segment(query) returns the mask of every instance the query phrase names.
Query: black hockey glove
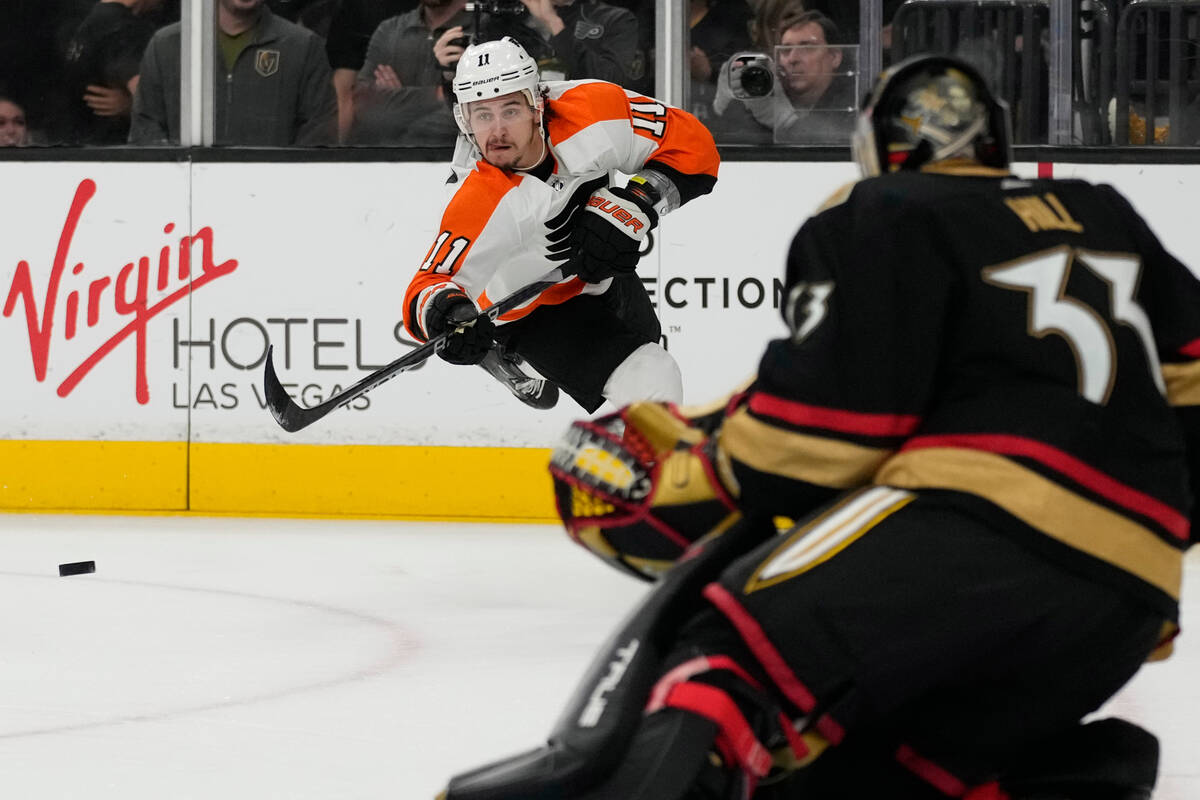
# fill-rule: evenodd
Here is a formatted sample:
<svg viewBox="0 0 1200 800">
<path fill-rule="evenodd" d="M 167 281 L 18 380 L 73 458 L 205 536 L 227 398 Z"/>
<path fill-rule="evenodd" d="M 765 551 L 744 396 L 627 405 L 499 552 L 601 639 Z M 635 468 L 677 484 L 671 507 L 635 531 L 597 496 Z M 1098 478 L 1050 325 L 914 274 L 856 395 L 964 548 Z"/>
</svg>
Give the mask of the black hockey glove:
<svg viewBox="0 0 1200 800">
<path fill-rule="evenodd" d="M 595 283 L 618 274 L 628 274 L 636 270 L 643 242 L 657 224 L 658 215 L 647 198 L 623 187 L 607 187 L 598 190 L 589 198 L 572 233 L 572 258 L 564 270 L 576 275 L 586 282 Z"/>
<path fill-rule="evenodd" d="M 469 297 L 459 289 L 442 290 L 434 296 L 426 313 L 426 332 L 431 339 L 449 330 L 444 348 L 437 353 L 444 361 L 459 365 L 478 364 L 494 345 L 494 323 L 485 316 L 478 316 L 478 310 Z"/>
</svg>

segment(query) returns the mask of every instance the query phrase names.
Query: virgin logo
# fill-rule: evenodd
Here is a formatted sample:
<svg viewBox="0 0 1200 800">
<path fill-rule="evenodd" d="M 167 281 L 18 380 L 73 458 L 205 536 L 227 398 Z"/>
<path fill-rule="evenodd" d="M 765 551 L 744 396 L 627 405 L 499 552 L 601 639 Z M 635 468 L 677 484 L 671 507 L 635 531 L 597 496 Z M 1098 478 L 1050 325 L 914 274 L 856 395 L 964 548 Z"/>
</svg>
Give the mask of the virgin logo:
<svg viewBox="0 0 1200 800">
<path fill-rule="evenodd" d="M 213 229 L 205 226 L 191 235 L 180 237 L 174 273 L 172 269 L 172 247 L 164 246 L 153 269 L 150 256 L 140 256 L 112 274 L 96 276 L 83 288 L 66 291 L 60 331 L 63 340 L 72 340 L 78 331 L 80 308 L 83 303 L 88 329 L 102 325 L 120 328 L 87 357 L 58 386 L 57 395 L 67 397 L 82 379 L 126 338 L 135 337 L 136 357 L 135 395 L 139 405 L 149 403 L 149 389 L 146 374 L 147 352 L 147 327 L 150 319 L 203 286 L 234 271 L 239 263 L 233 258 L 216 265 L 213 256 Z M 36 380 L 44 381 L 50 361 L 63 278 L 70 260 L 72 241 L 87 204 L 97 192 L 94 180 L 84 179 L 77 188 L 61 232 L 41 306 L 34 292 L 29 261 L 20 260 L 3 308 L 4 317 L 12 316 L 19 299 L 23 303 L 31 353 Z M 200 274 L 192 274 L 193 244 L 201 244 Z M 152 276 L 156 293 L 169 292 L 151 304 L 148 300 Z M 75 277 L 85 272 L 85 264 L 81 259 L 69 269 Z M 174 224 L 166 225 L 163 233 L 172 233 Z"/>
</svg>

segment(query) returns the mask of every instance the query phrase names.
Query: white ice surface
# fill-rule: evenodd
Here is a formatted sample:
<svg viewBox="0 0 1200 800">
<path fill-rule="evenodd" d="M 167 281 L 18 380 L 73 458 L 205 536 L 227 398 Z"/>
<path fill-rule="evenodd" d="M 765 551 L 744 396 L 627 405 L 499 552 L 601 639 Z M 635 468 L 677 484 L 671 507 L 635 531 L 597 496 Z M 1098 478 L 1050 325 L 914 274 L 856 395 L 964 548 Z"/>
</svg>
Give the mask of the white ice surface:
<svg viewBox="0 0 1200 800">
<path fill-rule="evenodd" d="M 450 775 L 541 743 L 599 643 L 646 589 L 603 566 L 572 545 L 552 526 L 203 518 L 0 514 L 0 798 L 134 800 L 189 798 L 368 798 L 431 799 Z M 1200 635 L 1184 635 L 1174 659 L 1147 667 L 1113 703 L 1113 710 L 1154 730 L 1165 742 L 1158 800 L 1200 799 Z M 59 578 L 58 563 L 95 560 L 96 574 Z M 1185 622 L 1200 617 L 1200 591 L 1188 599 Z M 1200 590 L 1198 552 L 1189 561 L 1189 584 Z"/>
</svg>

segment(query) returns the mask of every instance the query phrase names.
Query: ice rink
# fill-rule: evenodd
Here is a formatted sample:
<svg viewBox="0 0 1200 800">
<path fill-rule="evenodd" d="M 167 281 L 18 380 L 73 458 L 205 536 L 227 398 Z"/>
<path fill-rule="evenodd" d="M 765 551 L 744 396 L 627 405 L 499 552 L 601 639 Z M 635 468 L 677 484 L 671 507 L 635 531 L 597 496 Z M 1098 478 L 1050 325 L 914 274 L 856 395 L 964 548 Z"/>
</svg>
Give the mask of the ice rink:
<svg viewBox="0 0 1200 800">
<path fill-rule="evenodd" d="M 178 517 L 0 514 L 0 796 L 17 799 L 340 798 L 432 799 L 450 775 L 542 742 L 596 646 L 645 589 L 570 545 L 554 526 Z M 1169 662 L 1148 665 L 1107 709 L 1150 728 L 1163 739 L 1164 759 L 1156 800 L 1200 799 L 1200 627 L 1198 622 Z M 1184 625 L 1200 618 L 1200 548 L 1189 557 Z M 95 560 L 96 574 L 59 578 L 58 563 Z"/>
</svg>

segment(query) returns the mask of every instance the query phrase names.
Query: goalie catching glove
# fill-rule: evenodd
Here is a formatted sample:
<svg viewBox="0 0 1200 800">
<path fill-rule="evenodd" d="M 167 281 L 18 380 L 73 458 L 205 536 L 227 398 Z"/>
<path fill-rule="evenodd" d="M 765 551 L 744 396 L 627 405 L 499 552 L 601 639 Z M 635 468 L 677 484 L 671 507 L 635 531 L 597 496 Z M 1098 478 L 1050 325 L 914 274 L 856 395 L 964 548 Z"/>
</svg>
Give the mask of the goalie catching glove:
<svg viewBox="0 0 1200 800">
<path fill-rule="evenodd" d="M 654 206 L 654 200 L 647 192 L 628 187 L 606 187 L 598 190 L 589 198 L 572 233 L 572 260 L 566 269 L 588 283 L 596 283 L 619 274 L 627 274 L 635 271 L 640 257 L 643 243 L 657 224 L 659 215 Z"/>
<path fill-rule="evenodd" d="M 438 351 L 438 355 L 447 362 L 458 365 L 479 364 L 494 345 L 494 323 L 480 312 L 471 299 L 458 287 L 446 287 L 438 290 L 429 301 L 425 316 L 424 329 L 430 339 L 449 331 L 443 348 Z"/>
<path fill-rule="evenodd" d="M 717 528 L 730 525 L 741 517 L 736 501 L 736 484 L 728 463 L 711 439 L 674 405 L 643 402 L 628 406 L 613 414 L 573 423 L 564 441 L 553 453 L 550 470 L 554 483 L 557 510 L 570 536 L 610 565 L 644 580 L 658 580 L 683 554 L 692 543 Z"/>
</svg>

